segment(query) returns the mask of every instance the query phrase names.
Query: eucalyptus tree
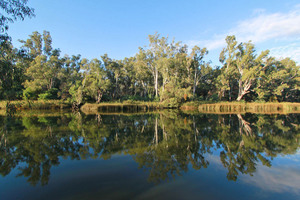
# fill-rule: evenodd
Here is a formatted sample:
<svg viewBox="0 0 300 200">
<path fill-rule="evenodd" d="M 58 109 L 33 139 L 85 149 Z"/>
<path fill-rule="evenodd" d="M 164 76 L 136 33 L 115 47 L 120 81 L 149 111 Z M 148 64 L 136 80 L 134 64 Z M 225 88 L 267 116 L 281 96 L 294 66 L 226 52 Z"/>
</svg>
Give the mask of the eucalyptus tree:
<svg viewBox="0 0 300 200">
<path fill-rule="evenodd" d="M 269 51 L 268 50 L 261 52 L 261 54 L 257 57 L 255 53 L 254 45 L 250 42 L 247 43 L 242 43 L 239 47 L 239 53 L 237 54 L 236 61 L 236 65 L 238 72 L 238 77 L 237 75 L 238 83 L 238 94 L 237 101 L 240 101 L 243 97 L 245 95 L 249 93 L 251 88 L 252 89 L 255 82 L 259 77 L 258 76 L 258 72 L 263 69 L 264 66 L 262 65 L 263 61 L 268 55 Z"/>
<path fill-rule="evenodd" d="M 21 42 L 23 44 L 21 48 L 25 50 L 31 59 L 35 59 L 38 56 L 43 54 L 43 36 L 38 32 L 36 31 L 32 33 L 26 41 L 24 40 L 19 40 L 19 42 Z M 48 41 L 49 39 L 48 34 L 45 34 L 46 37 L 47 35 Z M 46 42 L 48 43 L 44 43 L 48 45 L 49 45 L 49 41 Z M 48 47 L 44 49 L 49 49 L 49 47 Z M 46 41 L 45 39 L 44 41 Z"/>
<path fill-rule="evenodd" d="M 146 58 L 146 54 L 144 49 L 140 48 L 139 47 L 139 51 L 136 55 L 136 60 L 134 64 L 134 68 L 136 81 L 134 86 L 135 88 L 134 95 L 139 94 L 142 96 L 150 95 L 155 94 L 154 83 L 153 78 L 153 74 L 151 70 L 150 71 L 151 67 L 147 64 L 149 59 Z"/>
<path fill-rule="evenodd" d="M 100 103 L 101 100 L 103 95 L 109 88 L 111 84 L 110 80 L 107 78 L 107 74 L 105 70 L 101 64 L 101 61 L 97 59 L 93 59 L 92 61 L 87 63 L 83 69 L 84 69 L 86 74 L 83 80 L 83 91 L 85 91 L 88 96 L 89 96 L 97 102 L 95 103 Z"/>
<path fill-rule="evenodd" d="M 59 90 L 59 95 L 62 99 L 66 99 L 70 97 L 72 97 L 72 95 L 70 92 L 70 88 L 73 87 L 73 91 L 75 89 L 76 85 L 78 86 L 80 85 L 82 80 L 82 76 L 80 72 L 80 69 L 81 55 L 73 55 L 70 57 L 66 54 L 62 59 L 64 64 L 60 72 L 58 77 L 60 81 Z"/>
<path fill-rule="evenodd" d="M 300 86 L 300 75 L 299 66 L 297 66 L 296 62 L 288 58 L 282 59 L 284 60 L 279 61 L 272 57 L 265 60 L 263 69 L 258 72 L 260 77 L 257 82 L 257 87 L 256 85 L 255 91 L 258 95 L 258 100 L 271 101 L 275 100 L 286 101 L 295 101 L 299 102 Z"/>
<path fill-rule="evenodd" d="M 21 97 L 22 91 L 24 89 L 23 84 L 25 80 L 24 73 L 25 69 L 26 71 L 26 66 L 24 65 L 25 59 L 23 53 L 18 50 L 19 49 L 14 48 L 10 40 L 2 41 L 2 45 L 0 45 L 0 99 L 4 99 L 9 100 L 17 99 Z"/>
<path fill-rule="evenodd" d="M 23 20 L 27 17 L 31 17 L 35 16 L 34 13 L 34 9 L 27 6 L 27 0 L 13 0 L 15 1 L 7 0 L 1 0 L 0 3 L 0 47 L 1 51 L 0 52 L 1 56 L 0 61 L 0 99 L 8 99 L 17 98 L 20 92 L 19 91 L 23 89 L 22 83 L 23 79 L 23 69 L 20 65 L 16 65 L 16 61 L 20 56 L 18 50 L 14 49 L 11 43 L 11 37 L 6 33 L 9 27 L 9 23 L 12 23 L 17 20 Z"/>
<path fill-rule="evenodd" d="M 105 69 L 107 73 L 107 76 L 111 83 L 111 92 L 112 98 L 119 98 L 120 89 L 119 85 L 120 79 L 123 74 L 122 67 L 123 67 L 121 61 L 109 58 L 107 54 L 104 54 L 101 58 L 103 62 Z"/>
<path fill-rule="evenodd" d="M 190 55 L 191 63 L 190 61 L 190 66 L 188 70 L 188 75 L 189 79 L 193 82 L 191 82 L 193 90 L 193 96 L 195 97 L 196 90 L 199 83 L 205 81 L 205 79 L 211 71 L 212 69 L 209 65 L 209 63 L 208 63 L 203 60 L 206 54 L 207 55 L 208 54 L 208 50 L 206 48 L 202 48 L 202 49 L 197 46 L 194 46 Z"/>
<path fill-rule="evenodd" d="M 235 36 L 227 36 L 225 40 L 227 45 L 221 52 L 219 58 L 219 62 L 223 63 L 222 72 L 218 77 L 217 87 L 219 90 L 219 95 L 224 97 L 225 96 L 225 92 L 228 91 L 228 97 L 231 102 L 232 98 L 232 93 L 233 87 L 236 81 L 236 75 L 237 77 L 236 68 L 236 58 L 240 44 L 237 43 Z"/>
<path fill-rule="evenodd" d="M 160 71 L 162 71 L 162 73 L 167 73 L 166 69 L 168 65 L 169 60 L 167 59 L 170 52 L 170 48 L 171 48 L 168 42 L 168 38 L 166 37 L 159 37 L 161 36 L 157 33 L 153 35 L 149 35 L 149 45 L 147 49 L 141 48 L 139 48 L 139 52 L 136 56 L 139 63 L 143 65 L 152 75 L 154 85 L 155 97 L 158 97 L 159 93 L 159 79 L 161 75 Z M 162 81 L 165 83 L 167 80 Z"/>
<path fill-rule="evenodd" d="M 131 95 L 135 95 L 135 87 L 137 80 L 135 68 L 134 66 L 136 61 L 136 58 L 134 57 L 126 58 L 126 57 L 121 61 L 122 69 L 122 74 L 121 81 L 122 85 L 120 89 L 121 91 L 120 95 L 122 96 Z"/>
<path fill-rule="evenodd" d="M 52 50 L 52 45 L 51 47 L 52 40 L 49 32 L 44 31 L 43 36 L 37 32 L 33 32 L 29 39 L 25 41 L 21 41 L 23 44 L 22 48 L 27 51 L 30 57 L 31 61 L 27 70 L 25 74 L 28 78 L 25 82 L 24 98 L 36 98 L 37 95 L 43 91 L 56 91 L 57 94 L 58 83 L 59 85 L 58 76 L 60 71 L 64 63 L 63 59 L 60 58 L 60 50 L 56 49 Z"/>
<path fill-rule="evenodd" d="M 294 101 L 299 102 L 300 100 L 300 65 L 297 65 L 295 61 L 294 61 L 289 58 L 286 58 L 282 60 L 281 59 L 280 63 L 282 70 L 281 76 L 281 80 L 280 84 L 277 89 L 278 93 L 280 90 L 281 101 Z"/>
<path fill-rule="evenodd" d="M 264 70 L 266 66 L 262 63 L 267 59 L 269 52 L 268 50 L 262 52 L 257 56 L 255 53 L 255 46 L 250 41 L 246 43 L 242 43 L 238 44 L 236 40 L 235 36 L 227 36 L 226 41 L 227 47 L 223 49 L 220 55 L 220 61 L 225 64 L 223 66 L 222 73 L 218 77 L 218 86 L 221 91 L 229 90 L 229 101 L 236 95 L 237 96 L 236 100 L 239 101 L 247 94 L 255 90 L 257 80 L 260 79 L 260 71 Z M 238 92 L 234 93 L 236 88 L 238 88 Z"/>
</svg>

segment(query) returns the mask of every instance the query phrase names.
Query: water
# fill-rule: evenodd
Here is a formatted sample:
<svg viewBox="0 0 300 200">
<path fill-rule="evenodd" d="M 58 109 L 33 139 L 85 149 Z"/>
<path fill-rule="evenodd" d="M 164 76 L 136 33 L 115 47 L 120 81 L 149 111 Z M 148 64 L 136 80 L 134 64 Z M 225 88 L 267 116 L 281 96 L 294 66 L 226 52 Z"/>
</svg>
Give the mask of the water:
<svg viewBox="0 0 300 200">
<path fill-rule="evenodd" d="M 111 114 L 85 115 L 81 113 L 45 113 L 35 114 L 23 113 L 12 117 L 0 116 L 0 195 L 0 199 L 286 199 L 300 199 L 300 156 L 299 145 L 300 133 L 300 114 L 280 115 L 262 115 L 246 114 L 236 115 L 186 114 L 176 111 L 164 111 L 159 113 Z"/>
</svg>

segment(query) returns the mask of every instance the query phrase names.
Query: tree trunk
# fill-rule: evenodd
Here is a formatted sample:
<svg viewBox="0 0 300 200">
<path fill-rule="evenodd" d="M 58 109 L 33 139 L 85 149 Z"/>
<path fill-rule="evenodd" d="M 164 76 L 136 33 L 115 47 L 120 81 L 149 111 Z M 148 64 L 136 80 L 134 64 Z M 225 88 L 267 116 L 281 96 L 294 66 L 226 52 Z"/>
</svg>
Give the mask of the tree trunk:
<svg viewBox="0 0 300 200">
<path fill-rule="evenodd" d="M 98 103 L 96 104 L 100 103 L 101 99 L 103 94 L 99 91 L 98 92 L 96 103 Z"/>
<path fill-rule="evenodd" d="M 247 136 L 252 135 L 252 128 L 251 130 L 250 123 L 246 121 L 245 121 L 241 115 L 242 114 L 238 114 L 237 116 L 239 120 L 239 128 L 241 136 L 243 133 L 243 129 L 244 131 L 245 132 Z"/>
<path fill-rule="evenodd" d="M 157 146 L 158 143 L 158 118 L 156 118 L 155 125 L 155 142 Z"/>
<path fill-rule="evenodd" d="M 240 101 L 243 95 L 242 94 L 242 82 L 243 81 L 239 80 L 239 89 L 237 101 Z"/>
<path fill-rule="evenodd" d="M 193 97 L 195 97 L 196 88 L 197 84 L 197 68 L 195 68 L 194 80 L 193 89 Z"/>
<path fill-rule="evenodd" d="M 155 68 L 155 78 L 154 76 L 155 82 L 155 97 L 158 97 L 158 71 L 156 66 Z"/>
<path fill-rule="evenodd" d="M 237 101 L 240 101 L 244 95 L 250 92 L 249 90 L 252 84 L 251 85 L 251 80 L 246 80 L 244 84 L 244 85 L 243 87 L 243 83 L 240 79 L 239 82 L 239 92 L 238 96 Z"/>
</svg>

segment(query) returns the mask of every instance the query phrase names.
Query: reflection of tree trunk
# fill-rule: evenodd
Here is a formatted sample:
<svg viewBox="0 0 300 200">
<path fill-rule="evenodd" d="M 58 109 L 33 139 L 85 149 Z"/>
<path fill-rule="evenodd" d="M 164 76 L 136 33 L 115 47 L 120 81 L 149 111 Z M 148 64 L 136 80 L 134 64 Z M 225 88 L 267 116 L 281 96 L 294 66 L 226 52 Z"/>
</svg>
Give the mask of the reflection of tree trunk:
<svg viewBox="0 0 300 200">
<path fill-rule="evenodd" d="M 51 126 L 47 126 L 46 131 L 47 131 L 49 132 L 49 136 L 52 137 L 52 127 Z"/>
<path fill-rule="evenodd" d="M 141 132 L 142 134 L 144 131 L 145 125 L 144 127 L 143 125 Z"/>
<path fill-rule="evenodd" d="M 101 115 L 99 114 L 96 115 L 97 124 L 100 125 L 102 121 Z"/>
<path fill-rule="evenodd" d="M 241 140 L 240 145 L 239 143 L 239 148 L 243 147 L 244 145 L 244 140 Z"/>
<path fill-rule="evenodd" d="M 117 131 L 115 137 L 116 141 L 118 141 L 118 133 Z"/>
<path fill-rule="evenodd" d="M 162 124 L 163 133 L 164 141 L 166 144 L 167 149 L 168 147 L 168 142 L 167 131 L 166 133 L 164 124 Z M 163 123 L 163 119 L 162 122 Z"/>
<path fill-rule="evenodd" d="M 239 127 L 241 136 L 243 134 L 243 130 L 244 130 L 247 136 L 252 135 L 252 130 L 250 126 L 250 123 L 246 121 L 242 118 L 241 114 L 237 114 L 237 116 L 239 120 Z"/>
<path fill-rule="evenodd" d="M 231 152 L 231 151 L 229 146 L 226 142 L 225 146 L 226 144 L 227 150 L 230 154 Z"/>
<path fill-rule="evenodd" d="M 193 122 L 194 134 L 194 138 L 196 143 L 197 141 L 197 136 L 199 133 L 199 131 L 196 127 L 195 119 L 193 115 Z"/>
<path fill-rule="evenodd" d="M 156 118 L 155 123 L 155 137 L 154 135 L 156 146 L 158 143 L 158 118 Z"/>
<path fill-rule="evenodd" d="M 4 149 L 7 149 L 5 148 L 6 146 L 6 140 L 5 133 L 3 133 L 1 138 L 0 145 L 1 148 L 2 142 L 4 142 Z"/>
</svg>

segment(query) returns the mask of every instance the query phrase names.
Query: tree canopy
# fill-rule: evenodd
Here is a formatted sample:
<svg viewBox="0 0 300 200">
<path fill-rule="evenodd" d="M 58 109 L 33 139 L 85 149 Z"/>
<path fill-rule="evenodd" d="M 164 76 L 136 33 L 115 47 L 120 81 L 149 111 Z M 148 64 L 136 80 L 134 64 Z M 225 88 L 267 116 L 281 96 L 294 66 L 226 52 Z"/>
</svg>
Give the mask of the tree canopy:
<svg viewBox="0 0 300 200">
<path fill-rule="evenodd" d="M 78 105 L 85 102 L 93 102 L 126 100 L 160 101 L 168 107 L 175 107 L 188 100 L 263 101 L 292 101 L 299 102 L 299 92 L 300 78 L 299 65 L 289 58 L 279 60 L 270 56 L 268 50 L 256 54 L 255 46 L 252 42 L 238 43 L 235 36 L 229 36 L 225 39 L 227 44 L 221 52 L 220 57 L 221 66 L 215 66 L 205 58 L 209 51 L 204 47 L 193 46 L 190 51 L 188 46 L 157 34 L 149 35 L 149 46 L 140 47 L 135 56 L 121 60 L 114 59 L 105 54 L 99 58 L 89 60 L 78 55 L 68 56 L 61 56 L 59 49 L 52 46 L 52 38 L 49 31 L 41 33 L 35 31 L 25 40 L 19 41 L 24 45 L 19 49 L 14 48 L 9 40 L 2 43 L 0 63 L 1 67 L 0 94 L 0 99 L 63 99 Z"/>
</svg>

